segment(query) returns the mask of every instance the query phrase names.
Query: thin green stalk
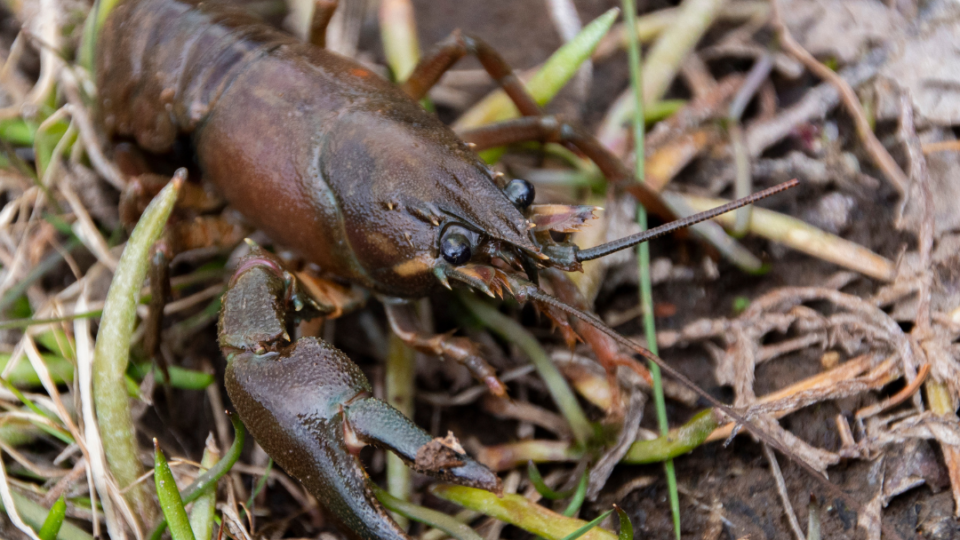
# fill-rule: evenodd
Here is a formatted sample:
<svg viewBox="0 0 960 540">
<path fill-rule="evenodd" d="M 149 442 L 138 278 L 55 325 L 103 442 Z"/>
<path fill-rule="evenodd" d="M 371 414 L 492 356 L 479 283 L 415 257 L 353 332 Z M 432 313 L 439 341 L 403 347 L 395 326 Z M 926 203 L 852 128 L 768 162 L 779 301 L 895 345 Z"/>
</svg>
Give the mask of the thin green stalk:
<svg viewBox="0 0 960 540">
<path fill-rule="evenodd" d="M 57 417 L 52 413 L 41 409 L 28 398 L 6 379 L 0 377 L 0 384 L 6 388 L 29 409 L 40 416 L 48 419 L 55 423 L 57 422 Z"/>
<path fill-rule="evenodd" d="M 396 408 L 406 416 L 412 419 L 414 403 L 413 395 L 415 374 L 415 352 L 394 334 L 390 335 L 385 381 L 387 402 Z M 412 490 L 412 480 L 410 470 L 402 460 L 392 452 L 388 452 L 386 464 L 387 470 L 387 489 L 391 496 L 404 501 L 409 501 Z M 405 531 L 409 525 L 409 520 L 403 515 L 395 514 L 394 519 Z"/>
<path fill-rule="evenodd" d="M 46 433 L 53 436 L 66 444 L 72 444 L 75 442 L 67 430 L 62 427 L 58 418 L 52 413 L 42 410 L 7 380 L 0 377 L 0 385 L 4 386 L 20 400 L 26 407 L 39 416 L 48 419 L 55 427 L 38 422 L 33 422 L 34 425 Z"/>
<path fill-rule="evenodd" d="M 575 516 L 582 506 L 585 499 L 588 482 L 588 474 L 585 472 L 581 477 L 573 496 L 566 509 L 564 510 L 563 515 L 569 517 Z"/>
<path fill-rule="evenodd" d="M 111 11 L 120 3 L 120 0 L 97 0 L 90 12 L 85 22 L 78 56 L 80 65 L 93 74 L 95 66 L 93 65 L 94 59 L 96 42 L 99 35 L 100 28 L 102 27 Z"/>
<path fill-rule="evenodd" d="M 130 344 L 136 319 L 136 310 L 140 290 L 146 275 L 151 247 L 159 237 L 174 206 L 180 187 L 185 179 L 185 173 L 178 172 L 177 176 L 151 202 L 135 228 L 123 252 L 107 295 L 95 348 L 93 364 L 93 391 L 97 417 L 108 465 L 121 489 L 129 488 L 125 494 L 136 514 L 146 523 L 154 522 L 156 515 L 156 507 L 147 483 L 135 484 L 144 471 L 139 459 L 135 427 L 132 421 L 125 378 L 128 365 Z"/>
<path fill-rule="evenodd" d="M 533 461 L 529 459 L 528 464 L 528 477 L 531 483 L 542 497 L 551 500 L 557 500 L 566 498 L 572 496 L 577 490 L 573 489 L 561 492 L 556 491 L 547 486 L 538 469 Z"/>
<path fill-rule="evenodd" d="M 635 110 L 632 116 L 632 124 L 635 149 L 635 172 L 637 181 L 643 183 L 645 179 L 643 104 L 643 82 L 641 76 L 641 58 L 639 41 L 636 30 L 636 8 L 634 0 L 623 0 L 626 27 L 629 45 L 628 50 L 631 85 L 635 104 Z M 657 354 L 655 321 L 653 313 L 652 286 L 650 276 L 650 261 L 649 244 L 643 243 L 638 246 L 640 298 L 643 315 L 645 335 L 648 348 L 653 354 Z M 666 436 L 669 431 L 659 366 L 652 362 L 648 362 L 649 368 L 653 381 L 654 399 L 658 421 L 662 435 Z M 664 463 L 676 539 L 680 540 L 680 526 L 679 501 L 674 464 L 672 460 L 668 460 Z M 647 220 L 646 209 L 641 205 L 637 205 L 637 222 L 641 230 L 647 230 Z"/>
<path fill-rule="evenodd" d="M 561 540 L 576 540 L 583 536 L 592 529 L 596 527 L 611 514 L 614 510 L 608 510 L 576 531 L 565 537 Z"/>
<path fill-rule="evenodd" d="M 40 319 L 29 318 L 17 319 L 8 321 L 0 322 L 0 331 L 18 328 L 26 328 L 31 326 L 56 323 L 69 322 L 78 319 L 96 318 L 102 315 L 102 310 L 96 310 L 60 317 Z"/>
<path fill-rule="evenodd" d="M 256 498 L 265 486 L 274 464 L 273 459 L 270 457 L 264 471 L 251 493 L 247 503 L 247 507 L 252 510 L 254 507 L 254 503 Z"/>
<path fill-rule="evenodd" d="M 574 437 L 580 445 L 585 447 L 593 437 L 594 431 L 575 395 L 559 371 L 535 337 L 514 320 L 502 314 L 495 308 L 480 300 L 470 293 L 460 292 L 458 297 L 465 306 L 492 331 L 507 340 L 517 345 L 528 356 L 547 386 L 553 400 L 570 425 Z"/>
</svg>

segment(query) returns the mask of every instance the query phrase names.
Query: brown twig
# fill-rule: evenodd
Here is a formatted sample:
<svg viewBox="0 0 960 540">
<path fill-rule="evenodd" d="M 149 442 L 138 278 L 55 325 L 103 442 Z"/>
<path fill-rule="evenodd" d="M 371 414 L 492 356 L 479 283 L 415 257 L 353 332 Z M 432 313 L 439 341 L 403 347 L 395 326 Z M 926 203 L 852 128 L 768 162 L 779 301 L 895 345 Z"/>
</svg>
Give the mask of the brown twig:
<svg viewBox="0 0 960 540">
<path fill-rule="evenodd" d="M 921 385 L 926 379 L 930 371 L 930 364 L 923 364 L 915 379 L 894 395 L 880 402 L 861 409 L 856 412 L 855 417 L 859 420 L 873 416 L 902 403 L 917 393 Z"/>
<path fill-rule="evenodd" d="M 929 155 L 935 153 L 949 151 L 960 152 L 960 140 L 947 140 L 924 144 L 921 147 L 923 155 Z"/>
<path fill-rule="evenodd" d="M 835 72 L 817 60 L 795 40 L 782 20 L 777 0 L 772 0 L 771 18 L 773 27 L 780 37 L 780 43 L 784 50 L 793 55 L 818 77 L 829 82 L 836 87 L 845 106 L 855 122 L 858 133 L 868 152 L 876 164 L 884 173 L 903 198 L 906 193 L 909 182 L 905 174 L 874 133 L 859 100 L 851 86 Z"/>
<path fill-rule="evenodd" d="M 749 125 L 746 131 L 747 146 L 752 157 L 760 156 L 763 151 L 791 134 L 799 124 L 824 118 L 841 100 L 840 92 L 832 82 L 825 82 L 808 91 L 800 101 L 783 111 L 772 119 L 755 121 Z M 875 49 L 864 55 L 860 63 L 842 70 L 839 75 L 846 83 L 848 87 L 857 86 L 873 77 L 886 59 L 886 53 L 881 49 Z"/>
<path fill-rule="evenodd" d="M 61 75 L 63 89 L 71 106 L 70 112 L 78 126 L 81 139 L 92 164 L 99 174 L 118 190 L 122 191 L 125 187 L 127 182 L 123 175 L 112 161 L 107 159 L 103 152 L 95 129 L 79 92 L 76 79 L 70 70 L 64 69 Z"/>
<path fill-rule="evenodd" d="M 763 447 L 764 454 L 770 466 L 771 472 L 774 478 L 778 493 L 784 506 L 784 511 L 788 519 L 791 529 L 797 540 L 807 540 L 801 528 L 795 512 L 789 499 L 789 494 L 780 468 L 775 454 L 769 445 L 764 444 Z"/>
</svg>

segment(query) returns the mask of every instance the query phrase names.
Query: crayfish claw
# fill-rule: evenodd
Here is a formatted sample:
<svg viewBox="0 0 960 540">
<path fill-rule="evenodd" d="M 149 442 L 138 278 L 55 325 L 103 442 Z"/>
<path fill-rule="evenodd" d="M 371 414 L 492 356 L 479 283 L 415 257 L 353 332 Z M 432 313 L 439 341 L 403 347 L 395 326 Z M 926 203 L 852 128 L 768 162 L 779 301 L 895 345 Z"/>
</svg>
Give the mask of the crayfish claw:
<svg viewBox="0 0 960 540">
<path fill-rule="evenodd" d="M 373 484 L 361 466 L 357 454 L 365 444 L 389 448 L 416 470 L 447 481 L 501 493 L 500 479 L 490 470 L 466 454 L 453 448 L 447 455 L 451 459 L 430 461 L 427 457 L 432 437 L 390 405 L 372 396 L 372 387 L 358 366 L 339 350 L 316 338 L 303 338 L 271 357 L 245 353 L 235 354 L 227 367 L 225 382 L 233 404 L 250 431 L 268 454 L 289 474 L 297 479 L 340 521 L 362 539 L 407 540 L 407 536 L 392 520 L 373 494 Z"/>
<path fill-rule="evenodd" d="M 449 482 L 488 490 L 499 494 L 503 490 L 498 476 L 468 455 L 451 433 L 447 438 L 434 439 L 396 409 L 376 398 L 366 397 L 351 402 L 344 410 L 351 426 L 360 439 L 370 444 L 388 448 L 417 471 Z"/>
<path fill-rule="evenodd" d="M 300 481 L 344 526 L 363 539 L 410 540 L 407 535 L 392 519 L 373 494 L 375 488 L 357 458 L 361 449 L 368 444 L 389 448 L 415 469 L 450 482 L 502 492 L 501 482 L 495 474 L 466 454 L 454 438 L 445 448 L 437 448 L 431 436 L 390 405 L 372 396 L 372 387 L 360 368 L 339 350 L 320 339 L 305 337 L 291 344 L 285 330 L 291 322 L 314 309 L 304 301 L 302 313 L 294 312 L 295 298 L 302 294 L 293 275 L 284 271 L 276 258 L 255 246 L 241 263 L 224 298 L 220 321 L 220 344 L 228 363 L 225 375 L 226 389 L 240 417 L 261 446 L 286 472 Z"/>
</svg>

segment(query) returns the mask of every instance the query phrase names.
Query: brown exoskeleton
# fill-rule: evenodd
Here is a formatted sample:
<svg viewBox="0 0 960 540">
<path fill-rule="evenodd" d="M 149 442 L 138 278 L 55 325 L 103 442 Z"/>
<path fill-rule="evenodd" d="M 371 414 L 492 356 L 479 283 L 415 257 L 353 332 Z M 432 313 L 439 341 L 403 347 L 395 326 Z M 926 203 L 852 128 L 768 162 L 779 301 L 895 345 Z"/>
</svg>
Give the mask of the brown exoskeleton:
<svg viewBox="0 0 960 540">
<path fill-rule="evenodd" d="M 471 342 L 459 337 L 426 335 L 415 324 L 407 301 L 456 284 L 489 293 L 532 300 L 555 317 L 576 316 L 599 330 L 602 338 L 649 356 L 645 350 L 608 329 L 595 318 L 547 294 L 536 285 L 539 268 L 577 270 L 582 263 L 692 223 L 690 219 L 587 251 L 552 239 L 550 231 L 588 218 L 589 209 L 568 208 L 557 215 L 537 211 L 532 185 L 522 180 L 504 181 L 477 156 L 476 150 L 527 140 L 554 141 L 572 146 L 594 160 L 611 181 L 621 184 L 651 210 L 668 219 L 673 215 L 656 194 L 636 184 L 622 164 L 579 128 L 545 116 L 500 57 L 483 42 L 457 32 L 426 57 L 399 89 L 357 63 L 297 40 L 243 14 L 180 0 L 130 0 L 114 8 L 99 35 L 96 64 L 102 122 L 110 133 L 134 137 L 143 148 L 159 153 L 170 149 L 179 135 L 190 135 L 203 176 L 259 229 L 333 276 L 367 288 L 382 299 L 393 331 L 416 349 L 460 361 L 494 393 L 503 395 L 505 388 Z M 400 539 L 407 537 L 374 499 L 354 453 L 368 442 L 388 447 L 422 470 L 461 483 L 499 490 L 498 477 L 454 447 L 442 466 L 423 464 L 416 455 L 431 441 L 428 435 L 392 408 L 370 396 L 370 386 L 358 368 L 338 350 L 313 337 L 291 343 L 286 329 L 293 320 L 336 310 L 307 299 L 292 276 L 268 253 L 257 248 L 240 263 L 224 299 L 219 342 L 228 361 L 227 390 L 242 419 L 269 454 L 304 485 L 353 532 L 363 538 Z M 417 104 L 445 70 L 465 54 L 474 54 L 513 100 L 525 118 L 457 135 Z M 730 208 L 695 218 L 703 220 Z"/>
</svg>

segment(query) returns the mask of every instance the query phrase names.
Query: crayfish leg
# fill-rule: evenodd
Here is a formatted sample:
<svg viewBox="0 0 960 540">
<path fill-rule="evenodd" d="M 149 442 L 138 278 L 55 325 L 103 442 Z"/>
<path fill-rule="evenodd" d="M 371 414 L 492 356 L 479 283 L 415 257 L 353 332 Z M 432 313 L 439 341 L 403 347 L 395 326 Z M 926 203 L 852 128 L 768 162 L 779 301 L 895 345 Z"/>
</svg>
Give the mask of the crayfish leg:
<svg viewBox="0 0 960 540">
<path fill-rule="evenodd" d="M 314 10 L 310 23 L 308 40 L 311 44 L 324 49 L 326 45 L 326 35 L 329 24 L 333 17 L 338 6 L 338 0 L 314 0 L 313 4 Z"/>
<path fill-rule="evenodd" d="M 149 303 L 144 338 L 144 346 L 147 356 L 158 360 L 167 376 L 162 357 L 158 352 L 162 337 L 162 325 L 164 309 L 171 298 L 170 277 L 170 264 L 178 254 L 197 249 L 234 246 L 242 240 L 247 231 L 244 226 L 219 216 L 198 216 L 189 220 L 175 220 L 167 225 L 162 236 L 152 247 L 149 273 L 151 289 L 151 299 Z"/>
<path fill-rule="evenodd" d="M 491 46 L 478 37 L 463 33 L 459 30 L 455 30 L 446 38 L 438 43 L 423 56 L 406 81 L 401 85 L 401 89 L 414 100 L 420 100 L 458 60 L 469 54 L 474 55 L 491 77 L 506 92 L 523 116 L 539 116 L 541 111 L 539 106 L 523 85 L 504 58 Z"/>
<path fill-rule="evenodd" d="M 429 334 L 420 328 L 418 319 L 408 303 L 390 300 L 383 303 L 392 331 L 411 348 L 430 355 L 447 357 L 465 366 L 476 380 L 486 385 L 492 394 L 502 397 L 506 395 L 506 388 L 496 375 L 496 371 L 479 354 L 478 346 L 469 339 L 445 334 Z"/>
<path fill-rule="evenodd" d="M 475 150 L 515 143 L 532 141 L 557 142 L 583 153 L 595 163 L 608 180 L 629 192 L 649 211 L 668 221 L 675 219 L 675 214 L 655 191 L 641 183 L 634 182 L 634 176 L 622 163 L 594 137 L 580 127 L 543 114 L 542 110 L 502 56 L 491 46 L 479 38 L 462 33 L 458 30 L 439 43 L 423 57 L 409 77 L 400 87 L 412 99 L 421 99 L 457 61 L 468 54 L 475 55 L 490 76 L 506 93 L 524 118 L 515 119 L 459 133 L 464 141 L 475 145 Z"/>
</svg>

